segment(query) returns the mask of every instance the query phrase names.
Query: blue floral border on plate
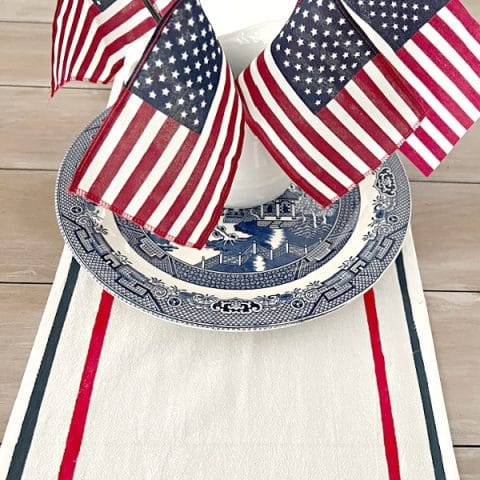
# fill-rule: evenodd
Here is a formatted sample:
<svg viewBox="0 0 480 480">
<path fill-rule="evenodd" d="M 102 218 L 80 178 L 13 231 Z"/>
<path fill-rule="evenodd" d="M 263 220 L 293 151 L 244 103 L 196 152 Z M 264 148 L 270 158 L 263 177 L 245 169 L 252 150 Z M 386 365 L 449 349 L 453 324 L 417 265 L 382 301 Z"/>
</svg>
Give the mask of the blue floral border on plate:
<svg viewBox="0 0 480 480">
<path fill-rule="evenodd" d="M 104 288 L 122 300 L 152 315 L 193 326 L 220 329 L 242 330 L 263 329 L 291 325 L 323 315 L 343 305 L 372 286 L 399 253 L 410 221 L 411 203 L 409 184 L 406 174 L 397 156 L 393 155 L 375 172 L 378 195 L 372 208 L 374 214 L 366 242 L 362 250 L 343 264 L 331 278 L 324 282 L 312 282 L 304 288 L 288 291 L 288 282 L 281 294 L 264 296 L 258 289 L 258 296 L 249 299 L 236 298 L 222 299 L 213 295 L 183 290 L 155 278 L 149 278 L 134 268 L 122 253 L 113 251 L 105 237 L 105 232 L 96 215 L 97 208 L 82 199 L 67 193 L 67 188 L 73 176 L 75 169 L 106 115 L 106 110 L 86 127 L 68 151 L 59 171 L 56 190 L 56 209 L 59 226 L 76 259 L 85 267 Z M 136 233 L 143 232 L 139 227 L 131 227 Z M 119 226 L 126 223 L 116 217 Z M 170 258 L 167 247 L 163 252 Z M 358 195 L 354 190 L 350 195 Z M 124 230 L 122 234 L 128 237 Z"/>
</svg>

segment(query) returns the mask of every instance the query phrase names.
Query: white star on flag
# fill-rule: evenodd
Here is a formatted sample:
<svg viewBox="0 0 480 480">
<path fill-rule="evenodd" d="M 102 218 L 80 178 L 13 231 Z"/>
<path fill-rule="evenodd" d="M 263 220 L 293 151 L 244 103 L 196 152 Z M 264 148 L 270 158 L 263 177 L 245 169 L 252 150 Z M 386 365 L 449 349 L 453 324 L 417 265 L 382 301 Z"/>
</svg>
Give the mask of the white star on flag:
<svg viewBox="0 0 480 480">
<path fill-rule="evenodd" d="M 243 140 L 244 124 L 241 105 L 232 74 L 218 42 L 203 13 L 198 0 L 178 0 L 170 16 L 160 24 L 142 60 L 113 107 L 78 168 L 69 191 L 103 206 L 164 238 L 180 244 L 202 248 L 218 221 L 233 180 Z M 183 51 L 194 52 L 193 56 L 182 56 Z M 186 45 L 179 45 L 179 38 L 185 39 Z"/>
</svg>

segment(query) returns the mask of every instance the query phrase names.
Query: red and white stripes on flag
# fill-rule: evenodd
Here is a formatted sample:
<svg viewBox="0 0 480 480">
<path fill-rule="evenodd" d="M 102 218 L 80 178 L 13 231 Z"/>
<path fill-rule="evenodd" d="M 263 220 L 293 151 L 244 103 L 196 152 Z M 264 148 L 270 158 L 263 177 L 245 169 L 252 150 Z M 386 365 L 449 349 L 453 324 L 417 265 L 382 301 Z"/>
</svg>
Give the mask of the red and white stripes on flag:
<svg viewBox="0 0 480 480">
<path fill-rule="evenodd" d="M 392 154 L 423 118 L 423 112 L 383 56 L 378 54 L 359 71 L 331 101 L 316 114 L 305 105 L 279 70 L 268 48 L 239 76 L 238 83 L 244 102 L 248 124 L 271 154 L 293 181 L 324 206 L 333 202 L 357 184 L 368 174 Z"/>
<path fill-rule="evenodd" d="M 142 0 L 72 0 L 58 0 L 53 22 L 52 45 L 52 72 L 51 85 L 52 95 L 69 80 L 88 81 L 96 83 L 108 83 L 121 67 L 128 47 L 133 42 L 152 35 L 157 22 Z M 152 5 L 158 12 L 161 17 L 171 7 L 172 0 L 155 0 Z"/>
<path fill-rule="evenodd" d="M 349 9 L 349 11 L 374 44 L 390 61 L 428 107 L 425 118 L 400 149 L 425 175 L 431 174 L 480 116 L 480 25 L 469 13 L 459 0 L 452 0 L 441 9 L 398 50 L 394 51 L 372 28 Z"/>
<path fill-rule="evenodd" d="M 200 248 L 205 245 L 220 216 L 232 183 L 243 141 L 243 118 L 241 105 L 230 69 L 224 59 L 222 65 L 219 84 L 202 132 L 198 133 L 173 120 L 125 88 L 79 166 L 70 189 L 74 193 L 103 206 L 153 232 L 162 237 L 180 244 Z"/>
</svg>

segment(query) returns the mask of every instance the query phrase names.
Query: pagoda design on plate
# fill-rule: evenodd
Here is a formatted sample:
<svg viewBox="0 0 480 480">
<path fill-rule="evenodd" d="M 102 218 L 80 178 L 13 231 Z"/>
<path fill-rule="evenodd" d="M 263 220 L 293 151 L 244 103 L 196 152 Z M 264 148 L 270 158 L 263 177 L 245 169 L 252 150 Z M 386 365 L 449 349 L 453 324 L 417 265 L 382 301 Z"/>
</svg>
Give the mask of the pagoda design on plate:
<svg viewBox="0 0 480 480">
<path fill-rule="evenodd" d="M 407 176 L 398 158 L 393 156 L 368 179 L 325 210 L 297 187 L 292 186 L 276 199 L 253 208 L 243 209 L 225 209 L 205 248 L 200 250 L 179 246 L 145 231 L 140 227 L 76 196 L 67 194 L 67 189 L 78 163 L 104 119 L 103 113 L 87 127 L 70 149 L 60 169 L 56 191 L 57 218 L 64 237 L 78 261 L 109 291 L 131 305 L 158 317 L 196 326 L 225 329 L 261 329 L 290 325 L 323 315 L 343 305 L 372 286 L 399 252 L 408 227 L 411 207 Z"/>
<path fill-rule="evenodd" d="M 292 185 L 278 198 L 259 206 L 246 209 L 225 209 L 221 219 L 211 236 L 205 248 L 197 250 L 175 245 L 120 218 L 116 219 L 118 227 L 135 252 L 163 271 L 176 278 L 207 287 L 245 290 L 263 288 L 267 285 L 279 285 L 304 277 L 332 258 L 338 250 L 348 241 L 357 221 L 360 203 L 358 190 L 354 190 L 333 205 L 324 208 L 296 186 Z"/>
</svg>

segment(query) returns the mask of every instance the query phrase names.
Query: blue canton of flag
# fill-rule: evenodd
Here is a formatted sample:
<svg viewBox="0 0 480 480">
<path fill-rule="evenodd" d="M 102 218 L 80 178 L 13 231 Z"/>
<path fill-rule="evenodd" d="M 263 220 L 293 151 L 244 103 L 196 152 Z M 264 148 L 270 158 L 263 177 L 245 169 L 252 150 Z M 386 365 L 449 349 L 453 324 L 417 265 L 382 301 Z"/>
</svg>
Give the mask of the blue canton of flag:
<svg viewBox="0 0 480 480">
<path fill-rule="evenodd" d="M 346 17 L 342 8 L 333 1 L 309 1 L 315 8 L 297 8 L 291 18 L 274 41 L 271 47 L 272 55 L 278 68 L 289 82 L 297 94 L 313 112 L 317 112 L 339 93 L 351 78 L 365 66 L 378 52 L 362 33 L 358 31 Z"/>
<path fill-rule="evenodd" d="M 110 6 L 118 0 L 94 0 L 93 3 L 94 3 L 103 11 L 110 7 Z"/>
<path fill-rule="evenodd" d="M 204 125 L 218 85 L 223 57 L 221 48 L 216 39 L 211 25 L 206 22 L 206 18 L 199 5 L 193 2 L 187 3 L 186 9 L 192 15 L 186 22 L 182 17 L 183 13 L 179 8 L 174 12 L 168 26 L 164 28 L 161 36 L 146 59 L 139 73 L 131 85 L 130 90 L 154 107 L 192 130 L 200 132 Z M 193 22 L 198 21 L 198 26 Z"/>
<path fill-rule="evenodd" d="M 423 111 L 390 65 L 352 20 L 339 0 L 301 0 L 287 23 L 273 42 L 240 76 L 238 82 L 247 112 L 246 118 L 249 126 L 292 180 L 323 205 L 328 205 L 347 192 L 396 150 L 422 118 Z"/>
<path fill-rule="evenodd" d="M 232 75 L 213 30 L 198 0 L 178 0 L 158 28 L 135 72 L 128 82 L 78 169 L 69 190 L 102 205 L 163 237 L 181 244 L 200 248 L 204 245 L 218 220 L 232 183 L 243 140 L 243 121 L 241 104 Z"/>
<path fill-rule="evenodd" d="M 342 0 L 350 13 L 376 46 L 395 67 L 403 78 L 423 101 L 427 109 L 426 118 L 399 149 L 426 175 L 430 175 L 480 116 L 480 25 L 467 11 L 459 0 Z"/>
<path fill-rule="evenodd" d="M 410 39 L 411 36 L 431 19 L 433 15 L 447 4 L 449 0 L 345 0 L 345 3 L 356 12 L 376 30 L 395 49 L 399 48 Z"/>
</svg>

